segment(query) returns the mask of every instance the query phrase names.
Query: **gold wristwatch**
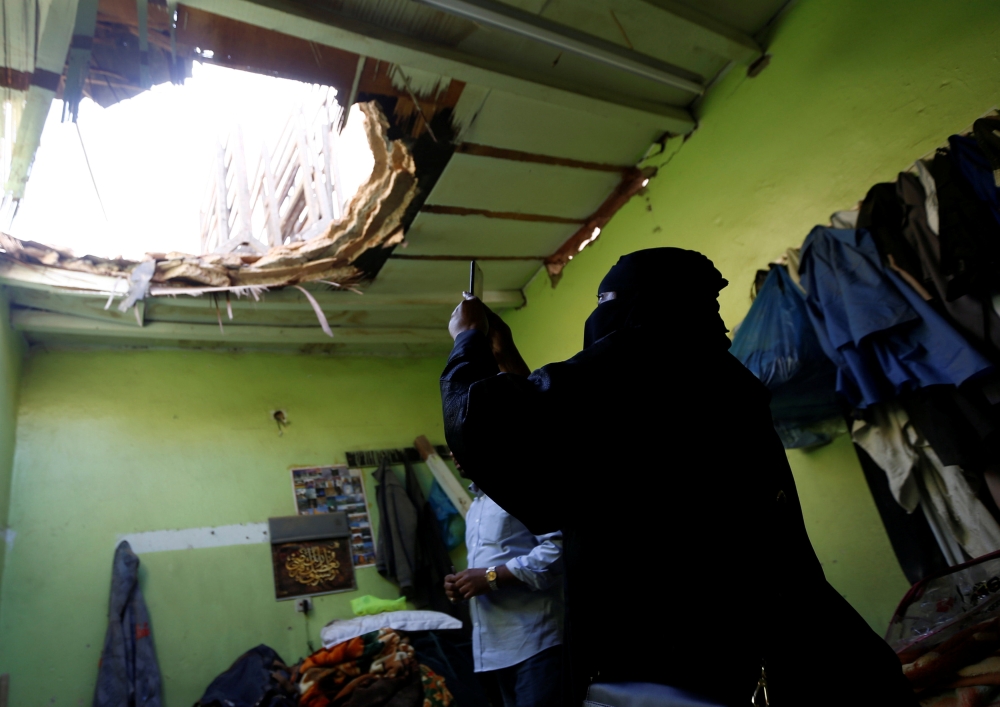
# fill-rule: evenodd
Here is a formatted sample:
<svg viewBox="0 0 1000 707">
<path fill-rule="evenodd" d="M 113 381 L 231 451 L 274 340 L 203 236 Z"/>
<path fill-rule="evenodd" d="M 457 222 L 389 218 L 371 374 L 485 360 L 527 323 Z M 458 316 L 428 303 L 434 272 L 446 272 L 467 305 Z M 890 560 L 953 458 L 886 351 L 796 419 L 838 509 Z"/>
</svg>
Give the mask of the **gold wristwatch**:
<svg viewBox="0 0 1000 707">
<path fill-rule="evenodd" d="M 499 588 L 497 582 L 497 577 L 498 577 L 495 566 L 487 567 L 486 574 L 486 578 L 491 591 L 497 591 Z"/>
</svg>

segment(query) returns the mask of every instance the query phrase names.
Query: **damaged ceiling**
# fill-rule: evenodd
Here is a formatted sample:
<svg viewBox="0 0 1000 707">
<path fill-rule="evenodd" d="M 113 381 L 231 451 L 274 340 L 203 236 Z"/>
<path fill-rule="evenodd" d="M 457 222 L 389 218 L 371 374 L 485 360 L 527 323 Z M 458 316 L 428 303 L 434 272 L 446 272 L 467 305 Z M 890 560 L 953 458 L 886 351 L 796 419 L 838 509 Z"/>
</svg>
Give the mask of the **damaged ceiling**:
<svg viewBox="0 0 1000 707">
<path fill-rule="evenodd" d="M 13 324 L 36 345 L 180 346 L 417 354 L 448 350 L 447 317 L 467 283 L 469 258 L 479 259 L 485 272 L 487 302 L 499 310 L 524 305 L 523 287 L 540 272 L 556 285 L 570 259 L 653 174 L 635 166 L 664 135 L 688 134 L 695 126 L 692 109 L 720 74 L 761 57 L 760 38 L 786 0 L 714 0 L 690 4 L 674 0 L 235 0 L 198 0 L 180 5 L 126 0 L 99 0 L 96 9 L 89 64 L 78 90 L 105 106 L 160 82 L 183 80 L 195 60 L 335 87 L 340 105 L 376 104 L 385 116 L 381 182 L 375 174 L 344 221 L 314 240 L 274 248 L 265 257 L 157 255 L 147 294 L 124 313 L 118 310 L 135 264 L 79 259 L 33 244 L 6 241 L 0 279 L 10 292 Z M 48 78 L 53 97 L 65 95 L 72 71 L 65 70 L 57 86 Z M 76 10 L 75 34 L 87 1 L 51 0 Z M 146 25 L 147 50 L 138 49 L 141 26 Z M 330 327 L 332 339 L 321 328 L 316 308 Z"/>
</svg>

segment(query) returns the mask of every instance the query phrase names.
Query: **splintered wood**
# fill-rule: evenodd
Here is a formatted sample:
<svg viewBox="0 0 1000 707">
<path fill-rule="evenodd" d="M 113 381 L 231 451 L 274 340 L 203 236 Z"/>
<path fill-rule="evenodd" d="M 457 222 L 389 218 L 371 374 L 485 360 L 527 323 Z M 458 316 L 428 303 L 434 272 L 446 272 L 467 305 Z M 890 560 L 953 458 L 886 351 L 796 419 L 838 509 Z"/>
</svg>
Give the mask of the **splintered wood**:
<svg viewBox="0 0 1000 707">
<path fill-rule="evenodd" d="M 214 253 L 202 255 L 178 253 L 147 253 L 146 260 L 156 260 L 156 269 L 152 281 L 164 287 L 190 288 L 193 284 L 216 288 L 239 287 L 278 287 L 319 280 L 329 281 L 345 286 L 358 283 L 365 274 L 353 264 L 361 254 L 372 248 L 392 247 L 402 233 L 402 218 L 418 190 L 413 156 L 401 142 L 388 140 L 388 122 L 375 102 L 358 104 L 365 118 L 365 132 L 374 157 L 372 174 L 346 206 L 342 218 L 325 220 L 321 231 L 309 239 L 273 246 L 262 254 Z M 82 256 L 30 241 L 22 241 L 0 232 L 0 246 L 7 252 L 0 257 L 17 261 L 94 274 L 124 278 L 139 264 L 135 261 Z"/>
</svg>

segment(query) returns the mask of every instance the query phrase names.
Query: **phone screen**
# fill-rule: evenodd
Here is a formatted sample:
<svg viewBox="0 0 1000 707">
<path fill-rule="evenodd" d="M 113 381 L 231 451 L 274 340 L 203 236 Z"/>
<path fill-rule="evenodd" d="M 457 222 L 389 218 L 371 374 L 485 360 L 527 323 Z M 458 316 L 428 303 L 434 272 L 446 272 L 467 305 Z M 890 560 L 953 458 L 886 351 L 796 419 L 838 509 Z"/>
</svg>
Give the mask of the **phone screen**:
<svg viewBox="0 0 1000 707">
<path fill-rule="evenodd" d="M 470 263 L 470 282 L 468 291 L 477 298 L 482 300 L 483 296 L 483 272 L 481 268 L 475 260 L 471 260 Z"/>
</svg>

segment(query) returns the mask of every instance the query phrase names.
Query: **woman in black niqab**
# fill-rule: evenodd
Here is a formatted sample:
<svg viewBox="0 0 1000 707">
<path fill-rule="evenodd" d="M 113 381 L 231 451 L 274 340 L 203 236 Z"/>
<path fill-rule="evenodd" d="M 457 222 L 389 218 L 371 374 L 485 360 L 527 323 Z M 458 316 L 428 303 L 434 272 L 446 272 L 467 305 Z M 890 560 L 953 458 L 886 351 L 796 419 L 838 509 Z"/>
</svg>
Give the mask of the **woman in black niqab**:
<svg viewBox="0 0 1000 707">
<path fill-rule="evenodd" d="M 570 360 L 546 365 L 528 376 L 501 372 L 484 327 L 456 327 L 456 342 L 441 380 L 446 439 L 468 478 L 536 534 L 564 531 L 567 611 L 566 660 L 570 670 L 565 704 L 578 707 L 591 681 L 663 683 L 704 695 L 722 706 L 747 704 L 765 663 L 773 707 L 830 707 L 852 701 L 884 707 L 916 707 L 916 701 L 893 652 L 827 581 L 810 543 L 787 457 L 772 425 L 767 389 L 732 355 L 716 297 L 727 281 L 704 255 L 675 248 L 655 248 L 623 256 L 600 284 L 602 300 L 585 325 L 585 348 Z"/>
<path fill-rule="evenodd" d="M 708 258 L 697 252 L 671 247 L 663 247 L 638 251 L 621 257 L 600 283 L 598 291 L 599 304 L 585 324 L 584 349 L 615 331 L 632 327 L 658 328 L 663 334 L 676 338 L 678 345 L 712 346 L 717 345 L 729 348 L 727 330 L 719 314 L 718 293 L 729 284 Z"/>
</svg>

